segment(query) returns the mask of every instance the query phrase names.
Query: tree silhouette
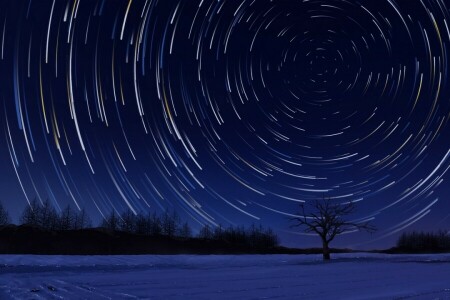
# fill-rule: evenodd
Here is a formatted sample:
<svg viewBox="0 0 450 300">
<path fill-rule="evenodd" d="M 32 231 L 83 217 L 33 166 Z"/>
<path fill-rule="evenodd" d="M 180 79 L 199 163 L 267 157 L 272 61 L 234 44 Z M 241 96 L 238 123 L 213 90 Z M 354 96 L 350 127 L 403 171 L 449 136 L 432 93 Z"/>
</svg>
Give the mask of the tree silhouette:
<svg viewBox="0 0 450 300">
<path fill-rule="evenodd" d="M 364 230 L 372 233 L 376 228 L 370 224 L 370 221 L 350 221 L 346 219 L 355 212 L 356 206 L 354 202 L 342 203 L 344 204 L 335 203 L 329 198 L 325 198 L 315 201 L 309 205 L 308 209 L 305 210 L 305 206 L 301 204 L 301 211 L 298 216 L 290 219 L 296 223 L 290 226 L 293 227 L 302 227 L 306 233 L 313 233 L 318 234 L 322 241 L 323 259 L 326 260 L 330 260 L 330 254 L 329 243 L 337 236 L 344 233 L 359 230 Z"/>
<path fill-rule="evenodd" d="M 150 231 L 150 235 L 157 236 L 162 235 L 162 227 L 160 217 L 155 213 L 151 214 L 149 213 L 146 218 L 148 222 Z"/>
<path fill-rule="evenodd" d="M 130 233 L 135 232 L 136 228 L 136 224 L 137 218 L 135 214 L 129 209 L 126 209 L 121 215 L 121 217 L 119 221 L 119 229 L 122 231 Z"/>
<path fill-rule="evenodd" d="M 10 218 L 8 213 L 1 203 L 0 204 L 0 226 L 4 226 L 9 224 L 10 222 Z"/>
<path fill-rule="evenodd" d="M 162 216 L 161 219 L 161 223 L 162 231 L 163 235 L 170 237 L 174 237 L 178 230 L 180 219 L 178 215 L 175 210 L 171 215 L 170 213 L 166 210 Z"/>
<path fill-rule="evenodd" d="M 104 219 L 101 224 L 101 227 L 105 228 L 111 231 L 117 231 L 119 228 L 119 224 L 120 220 L 114 210 L 112 210 L 111 214 Z"/>
<path fill-rule="evenodd" d="M 202 239 L 212 239 L 214 236 L 213 231 L 210 226 L 209 224 L 205 224 L 200 230 L 198 234 L 198 237 Z"/>
<path fill-rule="evenodd" d="M 398 239 L 397 244 L 397 248 L 402 251 L 406 252 L 415 253 L 435 253 L 446 252 L 450 251 L 450 234 L 446 231 L 441 230 L 437 232 L 417 232 L 415 231 L 407 233 L 403 233 Z"/>
<path fill-rule="evenodd" d="M 70 206 L 71 205 L 67 205 L 63 211 L 61 212 L 59 220 L 59 230 L 69 230 L 73 229 L 73 225 L 75 216 L 75 213 Z"/>
<path fill-rule="evenodd" d="M 81 229 L 88 228 L 92 226 L 92 222 L 88 214 L 85 209 L 86 208 L 82 208 L 80 211 L 76 211 L 74 218 L 72 229 L 78 230 Z"/>
<path fill-rule="evenodd" d="M 136 217 L 134 230 L 136 234 L 145 235 L 149 235 L 150 233 L 150 223 L 149 223 L 147 218 L 141 213 L 139 213 Z"/>
<path fill-rule="evenodd" d="M 54 230 L 58 228 L 60 224 L 60 220 L 58 214 L 48 199 L 41 204 L 40 202 L 35 199 L 28 205 L 27 205 L 22 213 L 21 220 L 20 219 L 21 224 L 24 224 L 32 226 L 37 226 L 49 230 Z"/>
<path fill-rule="evenodd" d="M 179 229 L 179 233 L 178 233 L 181 238 L 187 239 L 192 237 L 192 231 L 188 223 L 186 221 Z"/>
<path fill-rule="evenodd" d="M 50 200 L 47 199 L 43 204 L 40 210 L 39 209 L 38 220 L 38 225 L 42 227 L 43 228 L 50 230 L 54 230 L 57 228 L 58 222 L 58 215 L 55 209 L 51 203 Z"/>
<path fill-rule="evenodd" d="M 41 206 L 39 202 L 38 202 L 36 198 L 35 198 L 31 201 L 30 205 L 26 205 L 26 206 L 23 211 L 20 219 L 20 223 L 25 225 L 38 226 L 39 224 L 39 218 Z"/>
</svg>

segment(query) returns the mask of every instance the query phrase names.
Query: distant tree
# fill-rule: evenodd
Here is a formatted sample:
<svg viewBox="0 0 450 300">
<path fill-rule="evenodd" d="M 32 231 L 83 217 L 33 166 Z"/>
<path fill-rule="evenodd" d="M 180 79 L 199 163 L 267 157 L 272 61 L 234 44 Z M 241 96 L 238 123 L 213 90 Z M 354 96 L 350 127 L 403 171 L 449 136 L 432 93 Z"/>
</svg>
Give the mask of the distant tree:
<svg viewBox="0 0 450 300">
<path fill-rule="evenodd" d="M 182 238 L 187 239 L 192 237 L 192 231 L 188 223 L 186 222 L 180 227 L 178 235 Z"/>
<path fill-rule="evenodd" d="M 213 239 L 214 236 L 213 231 L 208 223 L 201 228 L 199 232 L 198 237 L 202 239 Z"/>
<path fill-rule="evenodd" d="M 76 213 L 71 209 L 70 205 L 67 205 L 63 211 L 61 212 L 59 220 L 59 224 L 58 229 L 61 230 L 69 230 L 73 229 L 74 225 L 75 215 Z"/>
<path fill-rule="evenodd" d="M 371 222 L 360 222 L 347 220 L 348 217 L 355 212 L 356 206 L 354 202 L 350 202 L 342 204 L 335 203 L 329 198 L 324 198 L 321 200 L 317 200 L 312 203 L 306 212 L 303 204 L 300 206 L 301 210 L 298 217 L 291 218 L 291 221 L 296 222 L 290 227 L 302 227 L 306 233 L 313 233 L 318 234 L 322 241 L 323 259 L 326 260 L 330 260 L 330 253 L 329 244 L 335 237 L 341 234 L 357 230 L 364 230 L 369 232 L 373 232 L 377 229 L 369 223 Z"/>
<path fill-rule="evenodd" d="M 279 241 L 278 236 L 274 233 L 272 229 L 268 228 L 269 229 L 266 229 L 263 235 L 263 241 L 262 239 L 263 247 L 267 248 L 271 248 L 276 247 L 279 245 Z"/>
<path fill-rule="evenodd" d="M 10 223 L 10 219 L 9 214 L 6 209 L 5 209 L 1 203 L 0 204 L 0 226 L 4 226 L 9 224 Z"/>
<path fill-rule="evenodd" d="M 22 213 L 20 220 L 20 224 L 27 225 L 36 226 L 40 226 L 39 222 L 41 206 L 37 200 L 36 198 L 31 201 L 29 205 L 26 205 Z"/>
<path fill-rule="evenodd" d="M 85 209 L 85 208 L 80 209 L 82 210 L 76 211 L 73 222 L 72 229 L 77 230 L 78 230 L 91 227 L 92 226 L 92 222 L 88 214 Z"/>
<path fill-rule="evenodd" d="M 137 234 L 146 235 L 150 235 L 150 224 L 145 216 L 141 213 L 139 213 L 136 217 L 135 223 L 135 227 L 134 232 Z"/>
<path fill-rule="evenodd" d="M 50 230 L 54 230 L 58 228 L 60 221 L 59 217 L 56 211 L 53 206 L 48 199 L 41 205 L 35 198 L 30 204 L 26 206 L 23 212 L 20 220 L 21 224 L 23 224 L 42 227 L 42 228 Z"/>
<path fill-rule="evenodd" d="M 119 228 L 119 218 L 115 212 L 116 211 L 112 210 L 111 214 L 102 221 L 101 226 L 109 230 L 113 231 L 117 231 Z"/>
<path fill-rule="evenodd" d="M 81 210 L 73 209 L 68 204 L 64 209 L 59 215 L 58 230 L 78 230 L 92 226 L 91 219 L 83 207 Z"/>
<path fill-rule="evenodd" d="M 213 234 L 213 238 L 217 240 L 223 240 L 224 238 L 224 230 L 221 224 L 220 223 L 218 227 L 217 225 L 214 229 Z"/>
<path fill-rule="evenodd" d="M 136 217 L 134 213 L 129 209 L 126 209 L 121 215 L 121 217 L 119 221 L 119 228 L 122 232 L 123 231 L 130 233 L 134 232 L 136 227 Z"/>
<path fill-rule="evenodd" d="M 155 213 L 152 214 L 148 213 L 146 218 L 148 226 L 149 226 L 149 234 L 153 236 L 158 236 L 162 234 L 163 232 L 162 227 L 162 223 L 160 217 Z"/>
<path fill-rule="evenodd" d="M 450 251 L 450 236 L 448 232 L 442 230 L 435 233 L 416 232 L 404 233 L 400 236 L 397 242 L 397 247 L 402 251 L 413 253 L 426 253 L 445 252 Z"/>
<path fill-rule="evenodd" d="M 43 204 L 38 214 L 38 225 L 42 227 L 43 228 L 50 230 L 54 230 L 57 228 L 59 220 L 58 219 L 58 215 L 55 209 L 51 203 L 50 200 L 47 199 Z"/>
<path fill-rule="evenodd" d="M 222 233 L 223 239 L 224 240 L 231 244 L 236 245 L 244 245 L 248 244 L 248 239 L 246 231 L 244 227 L 242 226 L 238 227 L 234 227 L 230 226 Z"/>
<path fill-rule="evenodd" d="M 169 237 L 174 237 L 178 230 L 180 219 L 178 215 L 174 210 L 172 214 L 171 214 L 166 210 L 162 216 L 161 218 L 162 234 Z"/>
<path fill-rule="evenodd" d="M 257 249 L 261 249 L 272 248 L 278 245 L 278 239 L 271 229 L 266 229 L 261 225 L 257 226 L 254 224 L 252 224 L 247 233 L 247 244 L 252 247 Z"/>
<path fill-rule="evenodd" d="M 254 224 L 253 223 L 247 233 L 248 237 L 247 239 L 250 247 L 256 247 L 260 245 L 261 243 L 263 233 L 263 229 L 261 225 L 258 227 Z"/>
<path fill-rule="evenodd" d="M 265 229 L 262 225 L 258 226 L 254 224 L 247 228 L 240 226 L 235 227 L 231 226 L 225 229 L 220 225 L 213 228 L 208 224 L 205 224 L 200 230 L 197 237 L 201 239 L 220 241 L 228 244 L 258 251 L 264 251 L 278 246 L 278 238 L 274 232 L 269 228 Z"/>
</svg>

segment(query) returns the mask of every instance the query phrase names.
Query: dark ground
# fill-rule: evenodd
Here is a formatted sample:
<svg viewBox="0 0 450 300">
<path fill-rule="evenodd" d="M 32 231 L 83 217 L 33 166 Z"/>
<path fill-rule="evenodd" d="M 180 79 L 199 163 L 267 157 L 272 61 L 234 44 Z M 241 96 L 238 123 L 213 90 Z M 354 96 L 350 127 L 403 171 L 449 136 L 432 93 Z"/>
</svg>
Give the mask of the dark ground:
<svg viewBox="0 0 450 300">
<path fill-rule="evenodd" d="M 299 249 L 278 246 L 276 247 L 258 248 L 234 244 L 224 241 L 195 238 L 189 238 L 185 239 L 176 237 L 141 235 L 118 231 L 109 231 L 103 228 L 93 228 L 77 230 L 58 230 L 52 231 L 36 227 L 24 225 L 9 225 L 0 228 L 0 254 L 56 254 L 79 255 L 148 254 L 316 254 L 321 253 L 321 248 Z M 332 253 L 346 253 L 353 251 L 346 249 L 332 249 Z"/>
</svg>

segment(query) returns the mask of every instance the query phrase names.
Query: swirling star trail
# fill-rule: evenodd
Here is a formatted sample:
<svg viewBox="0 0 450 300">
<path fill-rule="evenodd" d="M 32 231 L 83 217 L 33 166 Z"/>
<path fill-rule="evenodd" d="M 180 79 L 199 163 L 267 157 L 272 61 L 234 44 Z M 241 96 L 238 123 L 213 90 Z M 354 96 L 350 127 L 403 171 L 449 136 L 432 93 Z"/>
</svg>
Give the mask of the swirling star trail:
<svg viewBox="0 0 450 300">
<path fill-rule="evenodd" d="M 1 162 L 2 202 L 15 216 L 33 199 L 50 199 L 57 211 L 68 204 L 88 210 L 95 220 L 115 209 L 118 213 L 128 208 L 135 213 L 175 209 L 196 228 L 202 225 L 262 223 L 274 227 L 287 241 L 299 239 L 288 230 L 286 217 L 296 213 L 298 205 L 327 195 L 340 202 L 357 201 L 359 220 L 372 220 L 380 228 L 375 237 L 382 240 L 412 226 L 436 229 L 450 227 L 448 172 L 450 165 L 450 89 L 449 85 L 450 5 L 447 0 L 175 0 L 117 1 L 95 0 L 3 0 L 0 4 L 0 39 Z M 366 241 L 368 236 L 352 234 L 352 241 Z"/>
</svg>

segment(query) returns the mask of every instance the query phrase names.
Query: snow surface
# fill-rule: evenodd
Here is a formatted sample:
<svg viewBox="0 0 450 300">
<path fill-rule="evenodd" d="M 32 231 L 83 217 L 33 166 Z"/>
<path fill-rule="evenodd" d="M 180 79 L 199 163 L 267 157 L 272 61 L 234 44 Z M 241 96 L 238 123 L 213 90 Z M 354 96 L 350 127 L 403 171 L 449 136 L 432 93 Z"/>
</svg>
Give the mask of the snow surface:
<svg viewBox="0 0 450 300">
<path fill-rule="evenodd" d="M 0 255 L 0 299 L 258 299 L 450 299 L 450 254 L 436 255 L 339 254 L 333 256 L 334 260 L 325 264 L 319 255 L 248 255 L 232 256 L 220 255 L 200 256 L 190 255 L 168 256 L 151 255 L 131 256 L 58 256 L 24 255 Z"/>
</svg>

